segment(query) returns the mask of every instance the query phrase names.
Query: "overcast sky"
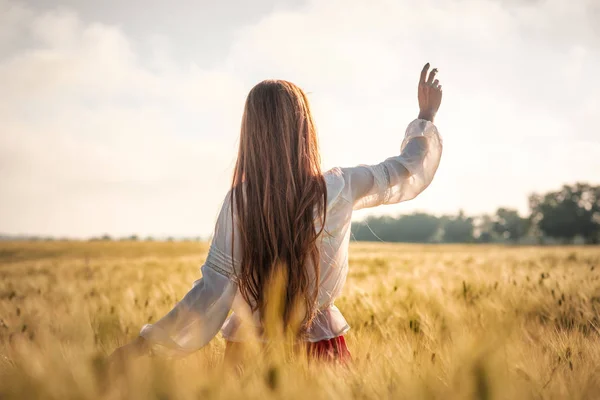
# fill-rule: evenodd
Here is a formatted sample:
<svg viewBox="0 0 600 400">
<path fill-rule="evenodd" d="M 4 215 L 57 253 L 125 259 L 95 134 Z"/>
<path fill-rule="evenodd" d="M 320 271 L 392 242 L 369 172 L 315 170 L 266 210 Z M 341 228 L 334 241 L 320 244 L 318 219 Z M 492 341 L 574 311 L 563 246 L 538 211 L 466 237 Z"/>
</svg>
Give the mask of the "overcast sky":
<svg viewBox="0 0 600 400">
<path fill-rule="evenodd" d="M 230 181 L 245 96 L 253 85 L 266 78 L 290 79 L 308 91 L 318 125 L 324 168 L 378 162 L 398 152 L 406 125 L 417 115 L 416 84 L 421 66 L 428 61 L 439 68 L 445 96 L 436 123 L 444 137 L 445 151 L 437 175 L 429 189 L 413 201 L 366 212 L 398 214 L 418 210 L 439 214 L 464 210 L 471 214 L 494 211 L 498 206 L 510 206 L 527 213 L 527 195 L 578 181 L 600 184 L 600 134 L 597 123 L 600 111 L 600 3 L 596 0 L 451 0 L 177 1 L 0 1 L 0 232 L 84 237 L 106 233 L 113 235 L 209 235 Z"/>
</svg>

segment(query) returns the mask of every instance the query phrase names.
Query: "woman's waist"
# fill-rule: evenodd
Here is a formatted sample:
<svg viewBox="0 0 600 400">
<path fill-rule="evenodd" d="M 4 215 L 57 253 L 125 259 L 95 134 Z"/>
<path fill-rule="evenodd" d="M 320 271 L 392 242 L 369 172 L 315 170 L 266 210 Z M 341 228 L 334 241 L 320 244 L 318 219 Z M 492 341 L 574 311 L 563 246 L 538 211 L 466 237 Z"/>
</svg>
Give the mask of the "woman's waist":
<svg viewBox="0 0 600 400">
<path fill-rule="evenodd" d="M 313 342 L 333 338 L 341 335 L 348 331 L 350 327 L 339 309 L 334 304 L 330 304 L 318 310 L 306 334 L 306 341 Z M 237 341 L 264 340 L 261 333 L 263 329 L 260 320 L 260 316 L 255 313 L 254 318 L 245 318 L 240 314 L 234 311 L 223 325 L 221 331 L 225 339 L 229 341 Z"/>
</svg>

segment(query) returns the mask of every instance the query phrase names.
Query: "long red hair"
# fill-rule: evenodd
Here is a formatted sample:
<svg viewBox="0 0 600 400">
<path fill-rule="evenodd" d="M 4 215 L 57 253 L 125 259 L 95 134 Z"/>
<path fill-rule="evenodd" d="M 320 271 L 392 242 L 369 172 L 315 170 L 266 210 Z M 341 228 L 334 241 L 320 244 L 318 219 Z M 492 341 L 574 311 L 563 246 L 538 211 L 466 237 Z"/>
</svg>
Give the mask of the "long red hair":
<svg viewBox="0 0 600 400">
<path fill-rule="evenodd" d="M 247 98 L 242 121 L 239 150 L 232 182 L 231 211 L 236 213 L 236 223 L 241 243 L 241 259 L 236 273 L 241 294 L 254 311 L 259 310 L 263 323 L 274 275 L 283 279 L 279 303 L 276 307 L 285 328 L 295 325 L 299 306 L 302 311 L 300 326 L 295 327 L 300 334 L 308 329 L 317 311 L 317 299 L 320 276 L 320 259 L 318 239 L 324 229 L 326 213 L 326 186 L 321 170 L 316 130 L 306 95 L 300 88 L 289 82 L 281 80 L 267 80 L 256 85 L 250 92 Z"/>
</svg>

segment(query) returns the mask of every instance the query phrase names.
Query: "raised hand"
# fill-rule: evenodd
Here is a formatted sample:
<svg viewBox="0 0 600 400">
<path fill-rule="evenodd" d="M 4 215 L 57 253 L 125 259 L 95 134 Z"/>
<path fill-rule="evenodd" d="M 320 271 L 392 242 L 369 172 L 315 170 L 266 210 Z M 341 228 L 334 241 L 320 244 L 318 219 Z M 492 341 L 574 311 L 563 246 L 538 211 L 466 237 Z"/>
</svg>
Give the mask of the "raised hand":
<svg viewBox="0 0 600 400">
<path fill-rule="evenodd" d="M 439 83 L 439 79 L 434 79 L 438 71 L 437 68 L 432 69 L 428 77 L 427 75 L 430 65 L 428 62 L 423 68 L 421 72 L 418 88 L 418 99 L 420 112 L 418 118 L 428 120 L 433 122 L 436 114 L 440 106 L 442 97 L 442 87 Z"/>
</svg>

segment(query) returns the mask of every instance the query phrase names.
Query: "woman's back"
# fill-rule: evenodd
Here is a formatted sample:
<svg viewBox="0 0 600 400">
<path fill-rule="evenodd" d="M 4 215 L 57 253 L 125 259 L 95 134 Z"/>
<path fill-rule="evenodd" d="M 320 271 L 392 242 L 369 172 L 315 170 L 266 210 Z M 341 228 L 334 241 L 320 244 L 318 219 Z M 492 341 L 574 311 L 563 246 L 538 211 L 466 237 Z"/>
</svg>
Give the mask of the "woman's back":
<svg viewBox="0 0 600 400">
<path fill-rule="evenodd" d="M 283 81 L 264 81 L 250 92 L 245 107 L 239 153 L 231 189 L 224 201 L 215 228 L 208 256 L 202 268 L 202 276 L 173 310 L 155 324 L 144 326 L 139 336 L 156 351 L 163 351 L 171 355 L 186 354 L 203 346 L 221 329 L 228 342 L 270 338 L 268 318 L 275 316 L 283 328 L 295 331 L 309 343 L 342 338 L 350 326 L 334 304 L 342 291 L 348 272 L 348 253 L 352 213 L 357 209 L 401 202 L 414 198 L 430 184 L 439 164 L 442 150 L 442 141 L 432 120 L 441 99 L 441 92 L 433 70 L 426 83 L 427 64 L 420 75 L 419 96 L 421 111 L 419 118 L 409 124 L 398 154 L 376 165 L 363 165 L 351 168 L 335 168 L 321 174 L 315 129 L 305 94 L 293 84 Z M 276 277 L 281 280 L 278 287 L 281 292 L 272 297 Z"/>
<path fill-rule="evenodd" d="M 341 336 L 350 329 L 349 325 L 334 303 L 341 293 L 348 273 L 348 247 L 351 234 L 351 218 L 354 210 L 386 204 L 393 204 L 414 198 L 429 185 L 438 167 L 442 149 L 442 140 L 433 123 L 423 120 L 415 120 L 408 126 L 399 156 L 389 158 L 377 165 L 366 165 L 350 168 L 335 168 L 323 174 L 326 183 L 327 193 L 325 228 L 318 239 L 320 254 L 320 281 L 316 303 L 317 312 L 306 338 L 310 343 Z M 221 329 L 226 340 L 234 342 L 248 340 L 248 332 L 262 332 L 261 315 L 240 295 L 237 279 L 240 249 L 239 231 L 236 226 L 236 213 L 231 212 L 230 193 L 224 200 L 216 225 L 209 253 L 202 269 L 203 279 L 199 281 L 173 311 L 154 325 L 146 325 L 140 334 L 151 342 L 160 343 L 171 353 L 186 353 L 202 347 Z M 168 345 L 164 346 L 165 338 L 169 338 Z M 227 318 L 230 309 L 232 314 Z"/>
</svg>

